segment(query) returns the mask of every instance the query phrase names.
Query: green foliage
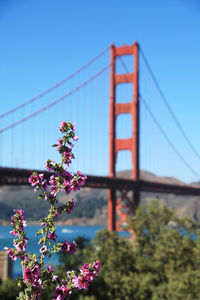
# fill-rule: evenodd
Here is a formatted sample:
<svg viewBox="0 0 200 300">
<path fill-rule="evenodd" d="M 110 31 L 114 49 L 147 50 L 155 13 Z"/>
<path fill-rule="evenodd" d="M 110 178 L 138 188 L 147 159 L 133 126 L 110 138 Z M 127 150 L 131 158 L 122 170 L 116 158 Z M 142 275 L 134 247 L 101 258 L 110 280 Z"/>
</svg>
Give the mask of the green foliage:
<svg viewBox="0 0 200 300">
<path fill-rule="evenodd" d="M 74 252 L 72 256 L 71 254 L 65 252 L 61 252 L 59 255 L 59 260 L 61 265 L 59 265 L 56 269 L 55 273 L 62 277 L 66 272 L 68 270 L 73 270 L 71 269 L 78 271 L 79 267 L 83 265 L 85 263 L 84 259 L 85 259 L 84 249 L 92 249 L 89 240 L 86 238 L 80 236 L 76 238 L 77 249 L 75 253 Z M 77 292 L 76 290 L 69 298 L 72 300 L 77 300 L 81 294 L 85 293 L 82 291 Z M 52 298 L 42 297 L 42 300 L 50 299 Z M 96 277 L 95 280 L 96 282 Z"/>
<path fill-rule="evenodd" d="M 105 230 L 101 230 L 97 235 L 93 242 L 93 249 L 86 248 L 84 251 L 85 255 L 85 259 L 91 257 L 95 257 L 101 261 L 102 267 L 95 281 L 95 284 L 91 285 L 90 289 L 88 291 L 88 295 L 95 296 L 95 299 L 116 299 L 114 300 L 123 299 L 133 299 L 132 295 L 134 291 L 134 287 L 132 283 L 132 278 L 134 274 L 135 270 L 135 259 L 132 244 L 127 240 L 121 237 L 115 232 L 109 232 Z"/>
<path fill-rule="evenodd" d="M 137 295 L 136 299 L 151 299 L 155 300 L 160 299 L 184 299 L 192 300 L 199 299 L 200 291 L 200 278 L 199 274 L 200 260 L 200 244 L 198 228 L 200 225 L 187 218 L 180 218 L 176 217 L 173 211 L 156 201 L 153 201 L 145 211 L 139 207 L 134 218 L 129 223 L 130 227 L 135 231 L 137 238 L 134 244 L 134 251 L 136 259 L 136 268 L 139 275 L 134 278 L 134 282 L 137 287 Z M 196 235 L 196 239 L 191 238 L 192 233 Z"/>
<path fill-rule="evenodd" d="M 0 286 L 0 299 L 3 300 L 15 300 L 17 295 L 18 295 L 20 290 L 17 286 L 16 280 L 10 279 L 6 279 Z"/>
<path fill-rule="evenodd" d="M 59 260 L 62 265 L 57 268 L 57 273 L 63 274 L 70 269 L 76 269 L 81 266 L 86 262 L 97 260 L 101 261 L 102 267 L 98 275 L 87 291 L 71 295 L 68 299 L 77 300 L 174 300 L 200 300 L 200 241 L 199 224 L 187 218 L 178 218 L 171 209 L 167 208 L 156 200 L 149 204 L 145 210 L 139 207 L 134 217 L 129 221 L 129 225 L 136 234 L 136 240 L 131 240 L 120 237 L 117 233 L 104 230 L 99 231 L 95 239 L 90 243 L 83 238 L 77 238 L 77 252 L 72 255 L 63 253 Z M 51 300 L 50 291 L 46 290 L 46 294 L 42 296 L 42 300 Z M 191 234 L 195 234 L 195 239 L 191 238 Z M 12 298 L 0 298 L 1 299 L 14 299 Z"/>
<path fill-rule="evenodd" d="M 180 300 L 184 299 L 191 300 L 200 300 L 200 237 L 198 229 L 199 224 L 187 218 L 178 218 L 171 209 L 167 208 L 157 201 L 153 201 L 146 209 L 138 208 L 135 216 L 130 220 L 129 225 L 135 232 L 137 236 L 135 240 L 128 240 L 121 237 L 116 233 L 103 230 L 99 232 L 91 244 L 83 249 L 82 261 L 87 261 L 100 259 L 102 267 L 96 280 L 85 293 L 74 299 L 85 300 L 102 299 L 111 300 Z M 195 234 L 196 239 L 191 239 L 191 234 Z"/>
<path fill-rule="evenodd" d="M 70 299 L 88 300 L 101 299 L 132 299 L 131 297 L 133 289 L 131 284 L 133 271 L 134 271 L 134 257 L 132 244 L 127 240 L 122 239 L 117 233 L 108 232 L 107 230 L 103 230 L 98 233 L 96 238 L 90 243 L 82 237 L 77 240 L 77 252 L 71 256 L 62 254 L 60 258 L 62 265 L 57 269 L 61 272 L 65 272 L 71 268 L 76 269 L 85 263 L 90 261 L 91 259 L 100 260 L 102 264 L 99 274 L 91 284 L 87 292 L 82 292 L 77 295 L 72 295 Z M 121 275 L 125 274 L 125 276 Z"/>
</svg>

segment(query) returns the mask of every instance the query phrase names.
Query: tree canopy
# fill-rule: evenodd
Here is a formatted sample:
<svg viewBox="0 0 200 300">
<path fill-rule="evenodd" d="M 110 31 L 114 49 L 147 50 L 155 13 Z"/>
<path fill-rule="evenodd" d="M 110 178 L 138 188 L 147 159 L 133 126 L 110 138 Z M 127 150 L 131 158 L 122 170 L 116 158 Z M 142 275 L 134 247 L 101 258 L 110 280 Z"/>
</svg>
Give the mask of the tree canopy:
<svg viewBox="0 0 200 300">
<path fill-rule="evenodd" d="M 95 260 L 101 260 L 102 267 L 96 280 L 92 283 L 87 292 L 69 297 L 69 299 L 88 300 L 178 300 L 186 299 L 187 300 L 200 300 L 200 239 L 199 224 L 186 217 L 177 217 L 172 209 L 166 207 L 161 203 L 157 201 L 152 201 L 146 208 L 138 207 L 135 216 L 129 220 L 128 227 L 135 231 L 136 237 L 134 240 L 121 237 L 118 233 L 105 230 L 101 230 L 92 242 L 79 238 L 77 242 L 77 252 L 72 255 L 67 254 L 61 256 L 60 261 L 61 266 L 57 267 L 59 272 L 65 272 L 70 268 L 77 268 L 84 262 Z M 45 300 L 50 299 L 46 293 Z"/>
</svg>

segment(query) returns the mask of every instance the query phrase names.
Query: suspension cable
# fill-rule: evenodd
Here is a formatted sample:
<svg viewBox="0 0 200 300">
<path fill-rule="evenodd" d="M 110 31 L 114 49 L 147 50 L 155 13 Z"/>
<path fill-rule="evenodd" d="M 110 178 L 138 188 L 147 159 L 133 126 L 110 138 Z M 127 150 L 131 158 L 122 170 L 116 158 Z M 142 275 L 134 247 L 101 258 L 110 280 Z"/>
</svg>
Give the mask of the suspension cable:
<svg viewBox="0 0 200 300">
<path fill-rule="evenodd" d="M 152 69 L 149 64 L 146 57 L 145 56 L 143 50 L 140 48 L 141 55 L 143 58 L 149 72 L 157 89 L 158 89 L 159 93 L 160 94 L 162 99 L 171 115 L 174 121 L 190 148 L 199 160 L 200 160 L 200 155 L 185 132 L 177 118 L 174 113 L 161 88 L 152 70 Z"/>
<path fill-rule="evenodd" d="M 7 130 L 16 126 L 24 122 L 29 119 L 34 117 L 40 113 L 48 109 L 53 106 L 62 101 L 66 98 L 82 88 L 82 87 L 86 85 L 97 77 L 101 75 L 104 72 L 110 67 L 110 64 L 108 64 L 102 69 L 94 75 L 82 83 L 71 91 L 61 97 L 57 99 L 51 103 L 43 107 L 37 111 L 29 115 L 28 116 L 21 119 L 16 122 L 11 124 L 6 127 L 5 127 L 0 130 L 0 134 Z"/>
<path fill-rule="evenodd" d="M 174 145 L 170 139 L 167 134 L 163 129 L 160 124 L 157 120 L 147 103 L 141 94 L 140 93 L 140 98 L 142 101 L 142 102 L 146 108 L 155 124 L 166 140 L 170 146 L 180 159 L 184 164 L 196 177 L 200 179 L 200 177 L 198 173 L 193 169 L 180 153 Z"/>
<path fill-rule="evenodd" d="M 141 92 L 139 96 L 150 115 L 152 119 L 162 134 L 165 138 L 168 143 L 173 150 L 184 164 L 196 177 L 200 179 L 200 177 L 199 175 L 189 164 L 180 153 L 173 144 L 168 136 L 161 126 L 159 122 L 158 122 L 150 108 L 144 98 L 143 96 L 142 98 Z M 121 57 L 121 55 L 119 58 L 127 74 L 128 73 L 129 73 L 128 69 Z"/>
<path fill-rule="evenodd" d="M 67 77 L 50 88 L 48 89 L 36 96 L 14 108 L 2 114 L 0 114 L 0 118 L 2 118 L 18 110 L 40 98 L 45 95 L 49 93 L 53 90 L 57 88 L 64 83 L 72 78 L 85 69 L 90 65 L 95 62 L 95 61 L 109 50 L 110 46 L 108 47 L 107 47 L 101 52 L 92 59 L 87 63 L 79 69 Z"/>
</svg>

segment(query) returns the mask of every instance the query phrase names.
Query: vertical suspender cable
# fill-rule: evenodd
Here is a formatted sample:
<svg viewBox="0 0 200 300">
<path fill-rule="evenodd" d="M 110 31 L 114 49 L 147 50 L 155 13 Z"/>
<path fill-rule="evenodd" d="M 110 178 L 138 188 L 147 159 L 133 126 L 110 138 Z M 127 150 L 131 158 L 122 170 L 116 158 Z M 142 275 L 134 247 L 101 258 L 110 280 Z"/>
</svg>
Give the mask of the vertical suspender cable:
<svg viewBox="0 0 200 300">
<path fill-rule="evenodd" d="M 12 127 L 11 132 L 11 167 L 14 167 L 14 127 Z M 14 114 L 12 114 L 12 123 L 14 123 Z"/>
<path fill-rule="evenodd" d="M 25 140 L 25 134 L 24 125 L 25 125 L 23 121 L 21 128 L 21 140 L 22 138 L 21 145 L 21 157 L 22 161 L 21 163 L 21 167 L 24 168 L 25 154 L 24 148 Z M 22 110 L 22 119 L 24 116 L 24 107 Z"/>
<path fill-rule="evenodd" d="M 93 161 L 92 157 L 93 149 L 93 133 L 92 129 L 93 125 L 92 118 L 93 113 L 92 106 L 92 87 L 93 83 L 92 81 L 89 87 L 88 99 L 89 99 L 88 103 L 89 103 L 88 109 L 89 119 L 88 117 L 89 133 L 89 152 L 88 150 L 89 158 L 89 174 L 92 174 L 92 169 Z"/>
<path fill-rule="evenodd" d="M 3 148 L 4 150 L 3 145 L 3 132 L 0 136 L 0 166 L 3 166 L 3 155 L 4 157 L 3 152 Z M 2 118 L 0 123 L 3 129 L 3 118 Z"/>
</svg>

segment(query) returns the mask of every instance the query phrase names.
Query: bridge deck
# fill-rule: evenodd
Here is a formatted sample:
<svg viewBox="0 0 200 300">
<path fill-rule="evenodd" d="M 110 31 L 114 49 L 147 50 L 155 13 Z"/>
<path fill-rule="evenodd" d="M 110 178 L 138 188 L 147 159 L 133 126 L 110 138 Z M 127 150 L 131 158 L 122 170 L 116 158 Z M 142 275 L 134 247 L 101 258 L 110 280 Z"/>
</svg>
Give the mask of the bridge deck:
<svg viewBox="0 0 200 300">
<path fill-rule="evenodd" d="M 179 195 L 200 195 L 200 188 L 188 185 L 176 185 L 153 182 L 141 180 L 135 181 L 129 179 L 119 178 L 113 178 L 109 177 L 97 176 L 88 175 L 86 183 L 83 187 L 97 188 L 106 189 L 114 189 L 119 190 L 123 189 L 128 190 L 133 190 L 133 191 L 137 189 L 144 192 L 165 193 L 171 193 Z M 33 170 L 21 169 L 8 168 L 0 167 L 0 186 L 5 185 L 28 185 L 28 179 Z M 36 171 L 44 173 L 49 178 L 53 173 L 45 171 L 41 171 L 35 170 Z"/>
</svg>

